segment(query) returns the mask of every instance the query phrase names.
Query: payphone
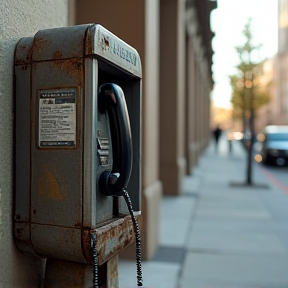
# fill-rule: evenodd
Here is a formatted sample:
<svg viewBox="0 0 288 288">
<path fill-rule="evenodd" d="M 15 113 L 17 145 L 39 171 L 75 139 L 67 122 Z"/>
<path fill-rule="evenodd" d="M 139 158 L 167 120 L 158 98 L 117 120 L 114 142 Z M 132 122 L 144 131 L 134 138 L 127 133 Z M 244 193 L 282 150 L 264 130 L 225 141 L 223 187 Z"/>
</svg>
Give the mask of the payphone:
<svg viewBox="0 0 288 288">
<path fill-rule="evenodd" d="M 98 24 L 88 24 L 75 26 L 40 30 L 35 36 L 20 39 L 15 51 L 15 198 L 14 233 L 17 246 L 21 251 L 29 252 L 44 258 L 52 258 L 84 263 L 92 263 L 91 239 L 96 236 L 99 265 L 105 263 L 134 240 L 130 215 L 137 217 L 140 213 L 140 190 L 141 142 L 140 138 L 141 124 L 141 65 L 139 56 L 136 50 Z M 126 207 L 125 198 L 130 204 L 130 209 Z"/>
</svg>

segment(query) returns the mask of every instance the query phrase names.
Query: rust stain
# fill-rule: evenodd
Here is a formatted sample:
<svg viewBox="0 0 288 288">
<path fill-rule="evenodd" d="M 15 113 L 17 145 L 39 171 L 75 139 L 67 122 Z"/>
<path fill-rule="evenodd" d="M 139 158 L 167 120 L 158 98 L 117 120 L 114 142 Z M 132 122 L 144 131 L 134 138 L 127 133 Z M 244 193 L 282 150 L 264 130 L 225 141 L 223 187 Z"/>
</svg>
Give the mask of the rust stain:
<svg viewBox="0 0 288 288">
<path fill-rule="evenodd" d="M 29 61 L 27 60 L 31 60 L 32 56 L 33 47 L 32 45 L 29 49 L 26 60 Z"/>
<path fill-rule="evenodd" d="M 104 38 L 105 49 L 107 49 L 108 50 L 110 46 L 109 41 L 109 40 Z"/>
<path fill-rule="evenodd" d="M 39 187 L 38 192 L 40 196 L 43 196 L 45 193 L 45 179 L 41 178 L 40 177 L 39 183 Z"/>
<path fill-rule="evenodd" d="M 99 265 L 101 265 L 109 260 L 118 254 L 123 249 L 127 246 L 135 241 L 135 237 L 133 231 L 133 224 L 130 216 L 126 216 L 96 229 L 96 243 L 98 254 Z M 88 227 L 83 230 L 82 235 L 82 241 L 83 253 L 88 262 L 92 263 L 91 240 L 91 232 L 95 234 L 95 230 L 91 231 Z"/>
<path fill-rule="evenodd" d="M 49 197 L 52 198 L 56 200 L 62 200 L 63 198 L 63 194 L 62 196 L 61 191 L 56 179 L 53 173 L 50 172 L 52 171 L 46 170 L 46 173 L 47 179 L 50 184 L 50 186 Z"/>
<path fill-rule="evenodd" d="M 111 287 L 117 287 L 118 279 L 118 264 L 117 257 L 113 257 L 107 264 L 109 278 L 108 282 L 109 280 Z"/>
<path fill-rule="evenodd" d="M 33 42 L 34 49 L 40 50 L 44 48 L 48 43 L 48 40 L 47 39 L 42 37 L 37 37 L 39 38 L 34 38 L 34 44 Z"/>
<path fill-rule="evenodd" d="M 15 64 L 18 65 L 25 65 L 25 68 L 22 67 L 21 69 L 27 70 L 31 61 L 33 47 L 32 45 L 29 49 L 25 59 L 22 59 L 20 56 L 20 60 L 18 57 L 15 61 Z M 21 51 L 23 51 L 28 48 L 27 47 L 26 45 L 20 45 L 16 48 L 19 49 Z"/>
<path fill-rule="evenodd" d="M 24 44 L 22 45 L 18 45 L 20 51 L 21 49 L 22 51 L 26 49 L 27 46 Z"/>
<path fill-rule="evenodd" d="M 60 51 L 55 51 L 53 54 L 53 58 L 56 59 L 61 59 L 62 57 L 62 52 Z"/>
<path fill-rule="evenodd" d="M 94 40 L 95 31 L 95 27 L 93 24 L 90 29 L 87 29 L 86 37 L 85 37 L 86 39 L 84 47 L 85 47 L 85 53 L 86 55 L 90 55 L 92 52 L 94 47 L 94 43 L 93 39 Z"/>
<path fill-rule="evenodd" d="M 63 71 L 72 76 L 78 85 L 82 85 L 83 79 L 83 68 L 82 61 L 78 59 L 67 59 L 65 60 L 56 60 L 52 62 L 52 65 L 58 69 Z"/>
<path fill-rule="evenodd" d="M 39 185 L 39 195 L 43 196 L 44 195 L 45 195 L 55 200 L 63 200 L 63 195 L 61 194 L 61 190 L 59 185 L 55 176 L 50 170 L 46 168 L 44 172 L 44 175 L 40 178 Z"/>
<path fill-rule="evenodd" d="M 89 263 L 91 263 L 93 262 L 91 246 L 91 232 L 89 228 L 84 228 L 82 232 L 82 247 L 84 256 Z"/>
</svg>

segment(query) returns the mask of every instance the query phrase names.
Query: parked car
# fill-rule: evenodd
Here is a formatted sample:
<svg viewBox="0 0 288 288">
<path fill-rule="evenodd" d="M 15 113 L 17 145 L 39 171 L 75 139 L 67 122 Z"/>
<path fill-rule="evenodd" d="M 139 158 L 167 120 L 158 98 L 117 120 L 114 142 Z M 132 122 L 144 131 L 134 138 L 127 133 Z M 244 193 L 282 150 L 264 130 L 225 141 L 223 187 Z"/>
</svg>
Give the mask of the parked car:
<svg viewBox="0 0 288 288">
<path fill-rule="evenodd" d="M 264 164 L 276 164 L 281 166 L 286 164 L 288 164 L 288 125 L 270 125 L 265 127 L 263 134 L 259 134 L 257 138 L 260 144 L 259 147 L 259 153 L 261 157 L 261 162 Z"/>
</svg>

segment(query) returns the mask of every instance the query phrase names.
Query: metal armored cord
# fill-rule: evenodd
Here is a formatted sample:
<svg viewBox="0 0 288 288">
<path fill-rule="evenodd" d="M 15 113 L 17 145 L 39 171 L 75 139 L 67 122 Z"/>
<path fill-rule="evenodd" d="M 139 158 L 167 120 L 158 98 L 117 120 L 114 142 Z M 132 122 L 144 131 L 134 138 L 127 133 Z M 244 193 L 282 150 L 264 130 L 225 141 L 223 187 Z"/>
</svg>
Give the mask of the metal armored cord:
<svg viewBox="0 0 288 288">
<path fill-rule="evenodd" d="M 98 253 L 96 245 L 96 231 L 95 233 L 91 233 L 91 246 L 92 250 L 93 264 L 93 288 L 99 288 L 99 284 L 98 269 L 98 264 L 99 266 L 98 259 Z"/>
<path fill-rule="evenodd" d="M 138 287 L 143 286 L 142 271 L 141 252 L 141 244 L 140 231 L 139 226 L 135 218 L 131 200 L 129 195 L 127 191 L 124 188 L 123 190 L 123 196 L 126 202 L 133 224 L 136 241 L 136 257 L 137 277 L 137 285 Z"/>
</svg>

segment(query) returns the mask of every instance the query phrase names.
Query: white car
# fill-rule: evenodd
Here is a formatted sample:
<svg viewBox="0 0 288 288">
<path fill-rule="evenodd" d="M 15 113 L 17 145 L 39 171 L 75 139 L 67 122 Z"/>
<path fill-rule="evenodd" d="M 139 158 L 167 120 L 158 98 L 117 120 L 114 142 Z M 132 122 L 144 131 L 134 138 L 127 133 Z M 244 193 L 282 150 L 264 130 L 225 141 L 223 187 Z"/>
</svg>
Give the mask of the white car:
<svg viewBox="0 0 288 288">
<path fill-rule="evenodd" d="M 260 140 L 259 150 L 262 160 L 261 162 L 264 164 L 272 164 L 283 165 L 288 164 L 288 125 L 270 125 L 265 127 L 263 134 L 260 135 L 262 136 L 257 138 Z"/>
</svg>

